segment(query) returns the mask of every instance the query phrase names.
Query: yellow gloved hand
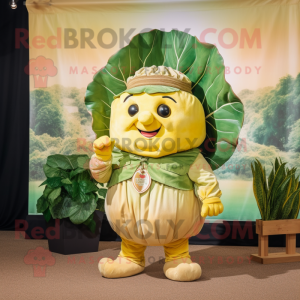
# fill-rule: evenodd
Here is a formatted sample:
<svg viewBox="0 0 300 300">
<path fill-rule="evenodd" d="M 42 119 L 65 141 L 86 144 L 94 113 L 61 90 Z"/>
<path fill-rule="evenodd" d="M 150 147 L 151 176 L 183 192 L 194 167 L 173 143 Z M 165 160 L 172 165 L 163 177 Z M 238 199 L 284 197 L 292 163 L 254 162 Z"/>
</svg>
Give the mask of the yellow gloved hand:
<svg viewBox="0 0 300 300">
<path fill-rule="evenodd" d="M 93 149 L 95 153 L 97 158 L 103 161 L 107 161 L 111 159 L 111 157 L 112 151 L 114 147 L 115 141 L 111 139 L 107 136 L 102 136 L 94 141 L 93 145 Z"/>
<path fill-rule="evenodd" d="M 214 197 L 212 198 L 208 198 L 204 200 L 203 201 L 202 209 L 201 212 L 201 216 L 203 217 L 212 216 L 216 216 L 222 213 L 224 209 L 224 207 L 220 199 L 221 198 Z"/>
</svg>

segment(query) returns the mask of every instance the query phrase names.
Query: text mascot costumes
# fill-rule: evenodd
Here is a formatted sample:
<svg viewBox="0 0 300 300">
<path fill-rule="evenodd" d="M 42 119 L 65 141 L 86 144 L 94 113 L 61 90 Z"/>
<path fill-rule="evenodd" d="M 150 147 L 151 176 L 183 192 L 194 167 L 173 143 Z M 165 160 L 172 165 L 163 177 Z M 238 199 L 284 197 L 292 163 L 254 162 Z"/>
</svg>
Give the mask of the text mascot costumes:
<svg viewBox="0 0 300 300">
<path fill-rule="evenodd" d="M 147 246 L 163 246 L 166 258 L 163 270 L 167 278 L 178 281 L 192 281 L 201 277 L 201 267 L 190 260 L 188 238 L 199 233 L 206 216 L 215 216 L 223 212 L 223 206 L 220 199 L 221 193 L 218 182 L 212 170 L 221 167 L 234 152 L 243 120 L 243 105 L 225 80 L 223 60 L 215 46 L 201 43 L 194 37 L 186 33 L 173 30 L 169 32 L 154 30 L 135 36 L 129 44 L 109 59 L 108 64 L 95 75 L 93 81 L 87 88 L 85 103 L 93 118 L 93 129 L 97 136 L 94 145 L 95 154 L 90 161 L 90 168 L 95 179 L 101 183 L 107 183 L 108 190 L 105 202 L 105 210 L 110 224 L 122 239 L 120 255 L 115 261 L 105 257 L 99 263 L 99 270 L 104 277 L 111 278 L 126 277 L 142 272 L 145 265 L 144 252 Z"/>
</svg>

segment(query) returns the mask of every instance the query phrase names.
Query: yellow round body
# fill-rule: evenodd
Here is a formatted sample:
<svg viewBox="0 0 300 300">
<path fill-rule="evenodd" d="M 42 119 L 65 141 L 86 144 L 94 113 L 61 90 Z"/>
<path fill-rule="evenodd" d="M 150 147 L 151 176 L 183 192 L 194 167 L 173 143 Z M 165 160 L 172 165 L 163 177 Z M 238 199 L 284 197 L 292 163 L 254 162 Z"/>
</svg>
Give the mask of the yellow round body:
<svg viewBox="0 0 300 300">
<path fill-rule="evenodd" d="M 105 209 L 107 216 L 112 228 L 123 238 L 147 246 L 153 246 L 164 245 L 179 239 L 191 237 L 198 234 L 203 226 L 204 220 L 200 214 L 202 205 L 200 201 L 195 195 L 193 190 L 184 191 L 173 188 L 157 182 L 152 181 L 150 189 L 140 195 L 134 190 L 131 179 L 122 182 L 109 188 L 106 196 Z"/>
<path fill-rule="evenodd" d="M 124 93 L 113 101 L 111 109 L 110 132 L 110 137 L 116 141 L 115 146 L 121 150 L 143 156 L 156 158 L 198 147 L 204 141 L 206 134 L 205 114 L 201 103 L 196 97 L 189 93 L 182 91 L 176 91 L 178 92 L 149 94 L 145 93 L 131 95 L 127 93 Z M 166 113 L 166 107 L 170 115 L 162 115 L 160 112 Z"/>
</svg>

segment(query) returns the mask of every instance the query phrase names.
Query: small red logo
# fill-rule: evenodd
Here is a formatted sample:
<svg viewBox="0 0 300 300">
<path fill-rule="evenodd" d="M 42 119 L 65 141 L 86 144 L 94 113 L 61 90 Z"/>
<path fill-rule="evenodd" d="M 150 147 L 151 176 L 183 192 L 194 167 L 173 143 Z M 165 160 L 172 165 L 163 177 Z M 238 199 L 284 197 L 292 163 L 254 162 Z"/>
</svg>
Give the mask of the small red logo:
<svg viewBox="0 0 300 300">
<path fill-rule="evenodd" d="M 32 249 L 28 251 L 27 255 L 24 258 L 24 263 L 27 265 L 32 265 L 33 267 L 33 276 L 36 277 L 45 277 L 46 275 L 46 267 L 49 266 L 53 266 L 55 263 L 55 259 L 52 255 L 52 252 L 42 247 L 37 247 L 36 249 Z"/>
<path fill-rule="evenodd" d="M 48 59 L 43 56 L 39 56 L 35 59 L 30 59 L 28 64 L 24 69 L 25 73 L 28 75 L 33 75 L 34 81 L 34 87 L 37 88 L 43 88 L 47 87 L 48 76 L 52 77 L 56 75 L 57 73 L 57 69 L 54 65 L 54 63 L 52 59 Z"/>
</svg>

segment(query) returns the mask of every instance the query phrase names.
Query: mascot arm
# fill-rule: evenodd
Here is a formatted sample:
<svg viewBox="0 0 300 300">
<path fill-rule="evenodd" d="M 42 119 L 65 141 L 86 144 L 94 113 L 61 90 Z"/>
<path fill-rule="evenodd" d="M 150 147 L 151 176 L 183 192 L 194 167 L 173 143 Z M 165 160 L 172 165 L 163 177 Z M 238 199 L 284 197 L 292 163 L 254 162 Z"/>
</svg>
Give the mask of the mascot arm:
<svg viewBox="0 0 300 300">
<path fill-rule="evenodd" d="M 100 183 L 107 183 L 110 179 L 112 172 L 112 162 L 111 160 L 107 161 L 103 161 L 97 158 L 95 154 L 94 154 L 91 159 L 90 161 L 90 165 L 89 165 L 91 172 L 92 175 L 95 180 Z"/>
<path fill-rule="evenodd" d="M 93 144 L 93 148 L 95 153 L 92 157 L 90 161 L 90 168 L 93 178 L 100 183 L 107 183 L 109 180 L 111 176 L 112 172 L 112 151 L 115 142 L 111 140 L 108 136 L 103 136 L 95 140 Z"/>
<path fill-rule="evenodd" d="M 205 159 L 202 154 L 199 154 L 195 161 L 190 168 L 188 175 L 193 182 L 195 182 L 196 187 L 196 191 L 200 200 L 202 202 L 201 217 L 212 216 L 216 216 L 223 212 L 224 208 L 222 204 L 220 198 L 222 193 L 219 187 L 219 184 L 210 166 Z"/>
</svg>

